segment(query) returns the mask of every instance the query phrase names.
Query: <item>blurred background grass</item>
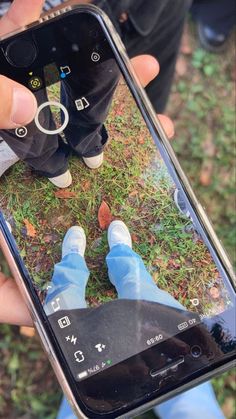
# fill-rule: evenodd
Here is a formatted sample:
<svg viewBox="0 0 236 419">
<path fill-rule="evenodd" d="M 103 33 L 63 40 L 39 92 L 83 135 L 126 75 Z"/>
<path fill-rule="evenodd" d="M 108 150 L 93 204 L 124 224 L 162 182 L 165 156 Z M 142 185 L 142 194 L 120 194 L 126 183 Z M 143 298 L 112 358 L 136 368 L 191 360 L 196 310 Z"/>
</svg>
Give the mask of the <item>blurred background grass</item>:
<svg viewBox="0 0 236 419">
<path fill-rule="evenodd" d="M 190 27 L 185 35 L 184 44 L 188 42 L 188 48 L 183 47 L 181 52 L 176 71 L 176 78 L 168 108 L 168 112 L 174 120 L 176 127 L 176 136 L 173 146 L 200 200 L 204 204 L 218 234 L 235 264 L 235 224 L 236 220 L 235 203 L 235 92 L 235 52 L 233 42 L 229 45 L 227 50 L 221 55 L 212 55 L 199 48 L 194 35 L 194 28 Z M 58 383 L 42 350 L 38 338 L 27 338 L 19 334 L 19 328 L 2 325 L 0 329 L 0 348 L 1 352 L 0 373 L 0 418 L 15 419 L 51 419 L 55 418 L 61 395 Z M 236 388 L 234 371 L 230 371 L 212 381 L 219 401 L 227 419 L 233 419 L 236 415 L 234 397 Z M 1 258 L 0 264 L 2 270 L 8 269 Z M 152 413 L 148 413 L 142 418 L 153 418 Z"/>
</svg>

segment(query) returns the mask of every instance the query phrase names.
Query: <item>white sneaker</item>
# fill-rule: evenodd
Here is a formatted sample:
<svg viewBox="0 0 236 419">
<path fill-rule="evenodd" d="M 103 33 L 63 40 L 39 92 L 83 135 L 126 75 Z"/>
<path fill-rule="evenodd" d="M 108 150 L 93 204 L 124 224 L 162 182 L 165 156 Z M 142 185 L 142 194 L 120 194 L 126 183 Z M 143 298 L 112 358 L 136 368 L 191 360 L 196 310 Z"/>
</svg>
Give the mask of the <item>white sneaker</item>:
<svg viewBox="0 0 236 419">
<path fill-rule="evenodd" d="M 62 246 L 62 258 L 69 254 L 73 253 L 77 253 L 83 257 L 85 252 L 86 246 L 86 236 L 83 228 L 76 226 L 74 226 L 69 229 L 64 238 Z"/>
<path fill-rule="evenodd" d="M 16 154 L 14 152 L 7 144 L 5 141 L 1 141 L 3 142 L 0 142 L 0 178 L 4 173 L 4 172 L 20 160 Z"/>
<path fill-rule="evenodd" d="M 127 227 L 124 222 L 117 220 L 111 223 L 108 229 L 108 242 L 110 249 L 119 244 L 123 244 L 128 245 L 131 249 L 132 247 L 132 239 L 129 231 Z"/>
<path fill-rule="evenodd" d="M 102 153 L 96 156 L 88 158 L 83 157 L 83 160 L 87 167 L 89 167 L 91 169 L 98 169 L 103 163 L 104 158 L 104 154 L 102 151 Z"/>
<path fill-rule="evenodd" d="M 68 169 L 65 173 L 59 176 L 51 178 L 48 178 L 51 183 L 52 183 L 59 188 L 63 189 L 64 188 L 68 188 L 72 183 L 72 178 L 71 174 L 69 170 Z"/>
</svg>

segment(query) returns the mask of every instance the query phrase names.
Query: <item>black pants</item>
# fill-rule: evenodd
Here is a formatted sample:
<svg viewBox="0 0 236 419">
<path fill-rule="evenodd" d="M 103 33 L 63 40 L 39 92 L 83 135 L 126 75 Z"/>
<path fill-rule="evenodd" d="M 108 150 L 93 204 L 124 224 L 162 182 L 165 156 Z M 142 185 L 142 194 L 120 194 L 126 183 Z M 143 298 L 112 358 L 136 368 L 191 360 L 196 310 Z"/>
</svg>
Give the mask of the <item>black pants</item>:
<svg viewBox="0 0 236 419">
<path fill-rule="evenodd" d="M 217 32 L 228 36 L 236 22 L 235 21 L 235 13 L 236 9 L 235 4 L 235 0 L 195 0 L 192 9 L 192 13 L 194 18 L 199 21 L 205 25 L 209 26 Z"/>
<path fill-rule="evenodd" d="M 103 150 L 108 139 L 108 135 L 104 125 L 110 109 L 112 99 L 120 77 L 120 72 L 113 58 L 102 63 L 89 68 L 87 67 L 85 73 L 80 70 L 79 77 L 77 74 L 78 70 L 74 69 L 67 81 L 61 81 L 61 102 L 67 110 L 69 115 L 69 123 L 64 130 L 65 142 L 60 135 L 56 134 L 51 135 L 39 131 L 34 121 L 26 127 L 28 131 L 26 138 L 17 138 L 14 130 L 2 131 L 0 133 L 3 138 L 14 151 L 20 159 L 24 161 L 39 174 L 50 178 L 61 175 L 67 170 L 69 157 L 72 152 L 80 157 L 92 157 L 100 154 Z M 43 128 L 52 132 L 56 129 L 52 113 L 49 106 L 40 111 L 39 118 L 40 124 Z M 36 93 L 37 102 L 39 106 L 48 101 L 47 93 L 44 89 Z M 86 103 L 90 105 L 83 110 L 78 111 L 75 104 L 76 99 L 86 97 Z M 64 121 L 64 116 L 62 111 L 61 118 L 62 125 Z M 41 74 L 42 79 L 45 76 Z"/>
<path fill-rule="evenodd" d="M 155 6 L 155 18 L 150 27 L 146 24 L 147 30 L 143 31 L 130 14 L 124 23 L 115 22 L 126 46 L 130 57 L 141 54 L 151 54 L 159 60 L 161 71 L 157 79 L 149 84 L 147 92 L 157 112 L 163 112 L 168 99 L 172 81 L 186 14 L 190 5 L 190 0 L 166 0 L 157 2 Z M 103 69 L 96 74 L 99 81 L 96 86 L 90 84 L 93 77 L 89 78 L 89 74 L 83 79 L 72 80 L 64 86 L 62 99 L 70 114 L 70 123 L 65 133 L 69 148 L 74 150 L 80 156 L 91 157 L 101 153 L 107 140 L 107 136 L 104 125 L 119 77 L 116 69 L 113 73 Z M 5 131 L 0 134 L 19 157 L 35 170 L 48 177 L 58 176 L 66 171 L 68 163 L 68 158 L 70 151 L 59 136 L 49 136 L 38 132 L 34 123 L 29 126 L 28 137 L 21 140 L 15 137 L 14 132 Z M 85 114 L 83 119 L 74 108 L 74 97 L 88 96 L 91 106 Z M 42 112 L 44 120 L 44 125 L 53 126 L 52 117 L 49 112 Z M 39 103 L 47 101 L 45 92 L 40 92 L 37 99 Z M 145 13 L 146 2 L 143 2 L 142 7 Z M 109 4 L 109 0 L 104 3 Z"/>
<path fill-rule="evenodd" d="M 130 57 L 133 57 L 140 54 L 149 54 L 155 57 L 159 61 L 160 67 L 160 75 L 153 81 L 149 85 L 146 89 L 148 95 L 155 109 L 159 113 L 164 113 L 167 104 L 174 75 L 176 62 L 180 46 L 186 16 L 191 4 L 191 0 L 169 0 L 162 9 L 160 7 L 160 13 L 156 22 L 151 31 L 148 35 L 143 36 L 139 28 L 135 27 L 135 23 L 130 19 L 127 23 L 121 24 L 122 36 Z M 157 0 L 157 9 L 159 3 Z"/>
</svg>

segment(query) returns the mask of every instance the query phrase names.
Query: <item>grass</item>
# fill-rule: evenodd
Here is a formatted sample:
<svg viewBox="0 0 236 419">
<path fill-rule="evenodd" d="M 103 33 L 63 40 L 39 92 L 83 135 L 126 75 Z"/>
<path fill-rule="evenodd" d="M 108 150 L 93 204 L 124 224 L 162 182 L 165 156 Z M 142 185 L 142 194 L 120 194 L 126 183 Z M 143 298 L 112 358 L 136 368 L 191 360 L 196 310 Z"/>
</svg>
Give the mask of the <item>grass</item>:
<svg viewBox="0 0 236 419">
<path fill-rule="evenodd" d="M 169 292 L 189 309 L 193 309 L 191 300 L 196 298 L 196 289 L 198 289 L 198 297 L 201 302 L 200 312 L 208 312 L 215 313 L 229 302 L 224 297 L 216 303 L 209 297 L 210 284 L 219 287 L 221 280 L 208 252 L 200 237 L 191 226 L 191 221 L 181 215 L 174 202 L 173 197 L 175 187 L 153 143 L 126 85 L 122 81 L 117 92 L 106 125 L 111 140 L 106 150 L 106 159 L 99 171 L 88 171 L 76 156 L 70 161 L 70 168 L 73 178 L 73 184 L 70 189 L 75 196 L 71 199 L 59 199 L 55 194 L 55 187 L 49 183 L 47 179 L 34 176 L 22 162 L 15 166 L 2 182 L 1 205 L 5 212 L 10 212 L 13 231 L 26 264 L 37 287 L 45 291 L 51 278 L 54 264 L 59 260 L 61 241 L 68 227 L 74 224 L 82 225 L 86 231 L 88 239 L 86 258 L 89 267 L 92 272 L 88 288 L 87 298 L 88 304 L 99 304 L 114 296 L 114 290 L 108 281 L 105 265 L 105 257 L 108 252 L 105 233 L 100 230 L 97 218 L 98 209 L 103 199 L 107 202 L 115 218 L 120 218 L 126 222 L 133 236 L 134 248 L 142 257 L 158 286 Z M 37 233 L 34 238 L 30 238 L 25 229 L 25 219 L 33 226 Z M 60 89 L 53 86 L 49 93 L 50 100 L 60 100 Z"/>
<path fill-rule="evenodd" d="M 70 167 L 74 180 L 72 190 L 76 195 L 76 199 L 60 200 L 54 196 L 55 189 L 47 180 L 36 178 L 22 163 L 15 165 L 1 184 L 1 203 L 9 220 L 20 246 L 22 255 L 28 265 L 38 288 L 46 287 L 51 276 L 53 265 L 59 259 L 61 240 L 67 228 L 76 223 L 84 225 L 88 238 L 88 248 L 86 259 L 92 271 L 87 289 L 88 304 L 95 305 L 115 297 L 115 292 L 108 282 L 104 258 L 107 252 L 106 233 L 100 230 L 97 220 L 97 212 L 102 199 L 112 207 L 112 213 L 127 222 L 131 230 L 135 249 L 141 255 L 159 286 L 169 291 L 188 306 L 191 298 L 195 297 L 196 283 L 188 280 L 193 274 L 193 266 L 206 260 L 205 268 L 194 272 L 198 280 L 198 288 L 202 293 L 203 306 L 208 309 L 209 298 L 203 301 L 210 276 L 209 256 L 187 219 L 180 216 L 173 202 L 173 186 L 158 160 L 154 161 L 150 158 L 153 149 L 139 115 L 129 102 L 129 112 L 124 112 L 124 89 L 122 85 L 108 121 L 111 140 L 106 156 L 106 160 L 99 174 L 85 170 L 84 165 L 75 158 L 71 160 Z M 197 47 L 192 55 L 185 57 L 188 70 L 182 77 L 177 75 L 170 103 L 169 111 L 176 124 L 177 139 L 173 145 L 196 191 L 207 208 L 219 234 L 230 254 L 234 258 L 235 242 L 234 171 L 234 117 L 231 70 L 232 49 L 220 57 L 209 54 Z M 55 418 L 61 391 L 41 349 L 38 339 L 28 339 L 18 334 L 18 327 L 0 326 L 2 360 L 0 366 L 0 416 L 17 418 L 26 411 L 30 418 L 45 419 Z M 212 381 L 227 419 L 234 418 L 233 393 L 235 389 L 234 371 L 231 371 Z M 23 219 L 28 220 L 37 230 L 37 238 L 27 239 Z M 125 159 L 120 160 L 119 155 L 124 155 Z M 150 226 L 147 235 L 146 224 Z M 152 417 L 151 413 L 142 417 Z M 58 90 L 51 93 L 57 96 Z"/>
</svg>

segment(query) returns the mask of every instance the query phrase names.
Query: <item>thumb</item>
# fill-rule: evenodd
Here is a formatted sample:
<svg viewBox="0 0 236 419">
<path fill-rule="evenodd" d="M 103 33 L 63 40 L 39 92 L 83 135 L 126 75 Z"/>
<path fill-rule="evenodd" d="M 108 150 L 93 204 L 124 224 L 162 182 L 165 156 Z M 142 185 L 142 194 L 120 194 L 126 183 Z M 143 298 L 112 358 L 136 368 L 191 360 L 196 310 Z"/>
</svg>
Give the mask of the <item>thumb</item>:
<svg viewBox="0 0 236 419">
<path fill-rule="evenodd" d="M 37 109 L 37 103 L 36 99 L 32 93 L 28 89 L 21 85 L 3 76 L 0 76 L 0 129 L 13 129 L 17 127 L 29 124 L 33 119 L 36 113 Z"/>
</svg>

